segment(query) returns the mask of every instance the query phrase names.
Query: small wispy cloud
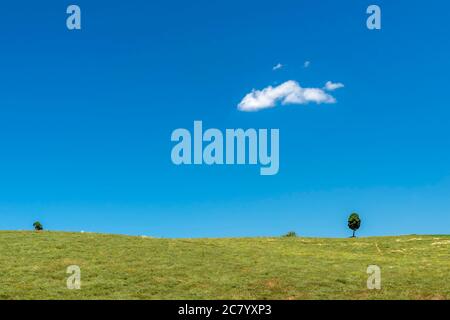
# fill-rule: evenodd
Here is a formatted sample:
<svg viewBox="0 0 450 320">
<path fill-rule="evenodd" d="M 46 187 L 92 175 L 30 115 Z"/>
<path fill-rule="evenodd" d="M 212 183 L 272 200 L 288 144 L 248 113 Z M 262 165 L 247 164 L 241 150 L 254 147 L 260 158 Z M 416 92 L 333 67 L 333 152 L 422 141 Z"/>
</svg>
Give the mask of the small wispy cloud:
<svg viewBox="0 0 450 320">
<path fill-rule="evenodd" d="M 281 69 L 285 66 L 284 65 L 280 63 L 276 64 L 272 69 L 274 71 Z"/>
<path fill-rule="evenodd" d="M 311 62 L 309 61 L 305 61 L 304 64 L 304 68 L 308 68 L 311 64 Z"/>
<path fill-rule="evenodd" d="M 336 90 L 344 87 L 344 84 L 340 83 L 334 83 L 330 81 L 328 81 L 325 86 L 324 89 L 328 91 L 334 91 Z"/>
<path fill-rule="evenodd" d="M 245 112 L 258 111 L 263 109 L 275 107 L 279 104 L 284 105 L 298 105 L 312 103 L 320 104 L 324 103 L 328 104 L 335 103 L 336 99 L 328 93 L 322 88 L 302 88 L 299 83 L 293 80 L 289 80 L 275 87 L 269 86 L 261 90 L 254 89 L 244 97 L 238 106 L 238 109 Z"/>
</svg>

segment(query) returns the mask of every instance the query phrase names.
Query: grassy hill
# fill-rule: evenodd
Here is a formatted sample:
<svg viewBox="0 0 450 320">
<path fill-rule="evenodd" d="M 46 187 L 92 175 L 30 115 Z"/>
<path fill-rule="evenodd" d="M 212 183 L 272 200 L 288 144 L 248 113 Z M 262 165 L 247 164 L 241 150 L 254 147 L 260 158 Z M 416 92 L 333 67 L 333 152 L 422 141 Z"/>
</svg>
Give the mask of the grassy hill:
<svg viewBox="0 0 450 320">
<path fill-rule="evenodd" d="M 288 238 L 189 239 L 160 239 L 83 233 L 35 232 L 0 232 L 0 299 L 450 299 L 450 236 L 411 236 L 349 239 Z M 379 265 L 382 270 L 382 291 L 367 290 L 367 265 Z M 67 290 L 66 285 L 68 265 L 77 265 L 81 267 L 82 290 Z"/>
</svg>

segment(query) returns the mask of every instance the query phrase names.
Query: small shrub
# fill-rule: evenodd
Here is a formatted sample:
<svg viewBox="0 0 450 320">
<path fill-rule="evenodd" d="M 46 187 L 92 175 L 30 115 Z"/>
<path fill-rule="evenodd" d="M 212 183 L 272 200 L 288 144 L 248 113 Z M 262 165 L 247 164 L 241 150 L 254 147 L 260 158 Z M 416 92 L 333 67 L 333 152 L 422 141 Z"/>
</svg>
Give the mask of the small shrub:
<svg viewBox="0 0 450 320">
<path fill-rule="evenodd" d="M 33 223 L 33 226 L 36 231 L 42 231 L 43 229 L 43 225 L 38 221 L 37 221 Z"/>
<path fill-rule="evenodd" d="M 287 238 L 297 237 L 297 236 L 296 232 L 292 231 L 289 232 L 282 236 L 282 237 Z"/>
</svg>

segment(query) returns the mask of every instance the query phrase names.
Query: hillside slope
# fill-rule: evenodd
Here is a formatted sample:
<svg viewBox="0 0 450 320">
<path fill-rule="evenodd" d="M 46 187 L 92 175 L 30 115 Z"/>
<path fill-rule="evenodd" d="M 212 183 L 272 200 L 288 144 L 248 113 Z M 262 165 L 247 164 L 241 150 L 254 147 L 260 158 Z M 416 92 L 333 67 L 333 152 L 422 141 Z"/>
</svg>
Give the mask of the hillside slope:
<svg viewBox="0 0 450 320">
<path fill-rule="evenodd" d="M 411 236 L 349 239 L 283 238 L 195 239 L 161 239 L 82 233 L 35 232 L 0 232 L 0 299 L 450 299 L 450 236 Z M 367 290 L 367 265 L 378 265 L 382 271 L 382 291 Z M 82 285 L 81 290 L 68 290 L 66 286 L 67 277 L 66 270 L 69 265 L 80 265 Z"/>
</svg>

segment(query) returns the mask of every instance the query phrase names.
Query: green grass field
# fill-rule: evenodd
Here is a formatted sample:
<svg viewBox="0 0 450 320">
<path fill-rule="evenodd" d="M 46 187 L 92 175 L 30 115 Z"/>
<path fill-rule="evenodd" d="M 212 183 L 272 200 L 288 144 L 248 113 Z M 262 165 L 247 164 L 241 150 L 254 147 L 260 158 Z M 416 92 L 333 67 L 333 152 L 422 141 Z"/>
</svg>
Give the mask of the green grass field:
<svg viewBox="0 0 450 320">
<path fill-rule="evenodd" d="M 181 239 L 162 239 L 82 233 L 36 232 L 0 232 L 0 299 L 450 299 L 450 236 L 414 236 L 344 239 L 294 238 Z M 78 265 L 81 269 L 82 286 L 80 290 L 69 290 L 66 286 L 66 268 L 70 265 Z M 367 265 L 378 265 L 382 271 L 382 290 L 367 290 Z"/>
</svg>

